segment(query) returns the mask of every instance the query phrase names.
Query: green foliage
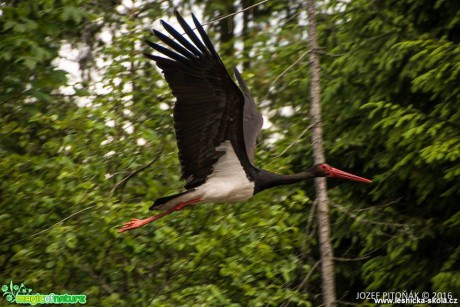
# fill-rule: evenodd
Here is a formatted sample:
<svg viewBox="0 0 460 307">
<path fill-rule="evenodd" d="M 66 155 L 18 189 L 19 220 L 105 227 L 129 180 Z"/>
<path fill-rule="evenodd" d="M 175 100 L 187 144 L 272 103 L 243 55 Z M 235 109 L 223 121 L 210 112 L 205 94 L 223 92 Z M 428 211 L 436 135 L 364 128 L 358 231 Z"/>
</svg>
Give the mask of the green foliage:
<svg viewBox="0 0 460 307">
<path fill-rule="evenodd" d="M 361 260 L 362 268 L 358 275 L 352 274 L 357 283 L 348 288 L 354 292 L 362 290 L 377 291 L 400 291 L 406 289 L 425 291 L 450 291 L 459 297 L 460 289 L 455 279 L 460 268 L 452 258 L 457 252 L 459 241 L 454 234 L 459 232 L 458 222 L 459 173 L 459 111 L 456 105 L 460 97 L 458 88 L 459 58 L 458 37 L 452 34 L 459 28 L 453 24 L 458 20 L 458 5 L 439 0 L 435 5 L 429 1 L 412 1 L 408 2 L 384 1 L 375 5 L 367 1 L 355 1 L 333 15 L 340 26 L 327 28 L 330 34 L 323 43 L 332 46 L 331 54 L 338 54 L 337 58 L 326 58 L 326 73 L 330 78 L 324 80 L 325 94 L 324 108 L 328 110 L 325 121 L 333 121 L 335 125 L 327 125 L 326 137 L 332 140 L 329 161 L 341 161 L 374 176 L 374 187 L 370 194 L 358 187 L 339 194 L 342 199 L 339 209 L 353 215 L 344 219 L 344 225 L 334 232 L 342 243 L 336 247 L 336 254 L 352 250 L 365 258 Z M 345 228 L 352 226 L 353 234 L 343 237 L 340 230 Z M 440 14 L 445 18 L 438 22 Z"/>
</svg>

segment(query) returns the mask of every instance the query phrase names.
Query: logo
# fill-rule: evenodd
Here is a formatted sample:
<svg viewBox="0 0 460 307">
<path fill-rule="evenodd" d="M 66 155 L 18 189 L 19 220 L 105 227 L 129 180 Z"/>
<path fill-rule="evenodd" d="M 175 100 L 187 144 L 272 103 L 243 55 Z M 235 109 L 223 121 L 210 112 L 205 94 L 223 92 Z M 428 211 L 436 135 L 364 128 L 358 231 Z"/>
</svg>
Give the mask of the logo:
<svg viewBox="0 0 460 307">
<path fill-rule="evenodd" d="M 52 293 L 48 294 L 39 294 L 41 293 L 32 294 L 32 289 L 26 287 L 23 282 L 19 285 L 13 284 L 12 279 L 8 285 L 3 285 L 1 289 L 5 298 L 7 302 L 14 304 L 27 304 L 31 305 L 42 304 L 86 304 L 86 295 L 80 294 L 56 294 Z"/>
</svg>

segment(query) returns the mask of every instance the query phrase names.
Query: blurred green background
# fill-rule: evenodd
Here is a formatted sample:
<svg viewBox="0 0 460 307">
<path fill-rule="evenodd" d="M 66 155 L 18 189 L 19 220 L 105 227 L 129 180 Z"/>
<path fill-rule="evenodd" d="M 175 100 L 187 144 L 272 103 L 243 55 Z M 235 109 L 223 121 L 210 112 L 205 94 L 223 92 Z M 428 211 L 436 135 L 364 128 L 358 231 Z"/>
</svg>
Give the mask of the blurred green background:
<svg viewBox="0 0 460 307">
<path fill-rule="evenodd" d="M 0 2 L 0 285 L 22 282 L 36 293 L 86 294 L 89 306 L 313 306 L 321 305 L 321 278 L 312 182 L 267 191 L 244 203 L 202 205 L 169 216 L 134 231 L 119 234 L 115 231 L 128 219 L 149 217 L 148 207 L 154 199 L 182 190 L 171 115 L 174 100 L 155 64 L 141 56 L 147 49 L 143 39 L 154 39 L 148 30 L 159 27 L 159 18 L 172 22 L 175 5 L 188 21 L 192 10 L 204 23 L 257 3 L 253 1 L 225 1 L 11 0 Z M 375 180 L 371 185 L 328 180 L 338 302 L 365 305 L 371 302 L 355 300 L 358 291 L 446 291 L 460 299 L 460 1 L 404 0 L 318 1 L 319 42 L 322 48 L 322 99 L 327 161 L 331 165 Z M 307 168 L 312 164 L 309 125 L 309 74 L 306 8 L 303 0 L 271 1 L 205 26 L 228 68 L 238 64 L 268 122 L 257 145 L 256 164 L 277 172 L 290 173 Z M 151 162 L 147 168 L 121 184 L 116 184 Z"/>
</svg>

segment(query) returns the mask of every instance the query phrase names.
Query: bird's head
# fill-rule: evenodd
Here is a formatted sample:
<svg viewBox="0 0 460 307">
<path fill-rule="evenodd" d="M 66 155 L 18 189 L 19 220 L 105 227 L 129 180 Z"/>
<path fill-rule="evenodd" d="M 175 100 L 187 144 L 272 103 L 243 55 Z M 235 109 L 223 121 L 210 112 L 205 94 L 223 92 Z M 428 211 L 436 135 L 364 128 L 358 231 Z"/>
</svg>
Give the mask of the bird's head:
<svg viewBox="0 0 460 307">
<path fill-rule="evenodd" d="M 338 178 L 368 183 L 371 183 L 372 181 L 368 179 L 351 174 L 341 170 L 335 168 L 325 163 L 321 163 L 313 166 L 313 172 L 316 178 L 317 177 L 325 177 Z"/>
</svg>

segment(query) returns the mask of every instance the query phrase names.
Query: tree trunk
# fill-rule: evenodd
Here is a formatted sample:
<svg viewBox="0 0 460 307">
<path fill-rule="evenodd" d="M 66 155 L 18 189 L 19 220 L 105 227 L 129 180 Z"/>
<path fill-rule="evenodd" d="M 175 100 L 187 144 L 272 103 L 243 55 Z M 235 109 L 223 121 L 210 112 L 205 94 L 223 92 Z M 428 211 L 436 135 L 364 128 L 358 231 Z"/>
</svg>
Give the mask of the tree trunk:
<svg viewBox="0 0 460 307">
<path fill-rule="evenodd" d="M 316 198 L 315 203 L 317 207 L 317 212 L 319 232 L 319 238 L 321 258 L 323 303 L 326 307 L 335 306 L 335 285 L 334 272 L 333 253 L 330 235 L 330 227 L 328 201 L 326 179 L 323 177 L 315 179 Z M 311 87 L 310 85 L 311 104 L 310 115 L 313 126 L 312 131 L 312 141 L 314 157 L 314 163 L 324 163 L 325 159 L 323 146 L 320 98 L 320 64 L 318 52 L 316 25 L 315 4 L 315 0 L 307 0 L 307 12 L 309 23 L 308 29 L 309 35 L 310 62 L 311 70 Z"/>
</svg>

